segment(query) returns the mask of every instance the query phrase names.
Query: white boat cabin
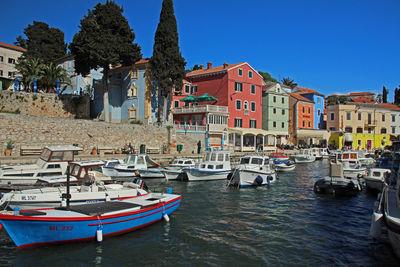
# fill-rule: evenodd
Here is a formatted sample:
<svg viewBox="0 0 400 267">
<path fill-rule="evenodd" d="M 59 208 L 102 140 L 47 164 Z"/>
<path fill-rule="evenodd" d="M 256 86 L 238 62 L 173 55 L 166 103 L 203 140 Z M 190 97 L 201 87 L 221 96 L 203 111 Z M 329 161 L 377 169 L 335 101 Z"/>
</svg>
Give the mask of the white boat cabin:
<svg viewBox="0 0 400 267">
<path fill-rule="evenodd" d="M 211 151 L 206 154 L 202 163 L 201 162 L 199 168 L 201 169 L 214 170 L 226 170 L 231 168 L 230 161 L 230 151 L 216 150 L 215 151 Z"/>
</svg>

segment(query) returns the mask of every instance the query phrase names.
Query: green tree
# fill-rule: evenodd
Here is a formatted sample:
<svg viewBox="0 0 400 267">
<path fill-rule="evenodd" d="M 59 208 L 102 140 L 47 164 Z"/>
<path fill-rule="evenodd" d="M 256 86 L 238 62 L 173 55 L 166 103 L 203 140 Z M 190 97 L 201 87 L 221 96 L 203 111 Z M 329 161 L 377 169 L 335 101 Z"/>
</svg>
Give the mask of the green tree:
<svg viewBox="0 0 400 267">
<path fill-rule="evenodd" d="M 348 97 L 344 95 L 330 95 L 332 96 L 328 96 L 327 101 L 327 106 L 339 104 L 346 104 L 348 100 Z"/>
<path fill-rule="evenodd" d="M 126 18 L 122 15 L 123 9 L 114 2 L 108 0 L 105 4 L 98 3 L 93 10 L 89 10 L 87 15 L 80 21 L 80 31 L 75 34 L 72 42 L 69 47 L 72 54 L 75 55 L 75 68 L 78 73 L 84 75 L 89 74 L 90 70 L 101 68 L 103 69 L 103 87 L 104 113 L 106 122 L 110 121 L 108 93 L 108 74 L 111 66 L 115 66 L 119 64 L 126 66 L 131 65 L 142 58 L 141 49 L 137 44 L 133 43 L 135 36 Z"/>
<path fill-rule="evenodd" d="M 185 67 L 186 63 L 181 54 L 178 41 L 177 25 L 174 13 L 174 9 L 172 0 L 163 0 L 159 23 L 155 35 L 155 41 L 153 49 L 153 55 L 150 61 L 152 66 L 153 76 L 158 83 L 159 89 L 159 95 L 164 98 L 159 102 L 158 117 L 158 121 L 164 120 L 167 115 L 167 107 L 166 102 L 172 92 L 173 87 L 181 89 L 182 87 L 182 80 L 185 76 Z"/>
<path fill-rule="evenodd" d="M 278 81 L 274 78 L 267 72 L 258 71 L 258 72 L 263 78 L 264 82 L 275 82 L 275 83 Z"/>
<path fill-rule="evenodd" d="M 24 33 L 27 38 L 25 40 L 22 36 L 18 36 L 15 43 L 16 44 L 27 49 L 28 50 L 22 54 L 27 58 L 36 58 L 40 60 L 45 63 L 50 63 L 55 59 L 66 55 L 67 46 L 64 42 L 64 33 L 60 29 L 56 28 L 52 28 L 47 24 L 43 22 L 33 21 L 32 25 L 29 24 L 24 30 Z"/>
<path fill-rule="evenodd" d="M 33 86 L 34 78 L 39 79 L 41 72 L 41 70 L 43 67 L 42 61 L 36 58 L 27 58 L 23 56 L 18 59 L 18 60 L 17 64 L 15 66 L 18 71 L 22 76 L 22 82 L 24 85 L 26 91 L 33 91 Z"/>
<path fill-rule="evenodd" d="M 383 103 L 387 103 L 387 98 L 389 91 L 385 86 L 383 86 L 382 93 L 382 101 Z"/>
<path fill-rule="evenodd" d="M 47 93 L 53 93 L 54 88 L 56 88 L 57 84 L 57 80 L 59 80 L 60 84 L 60 85 L 65 84 L 71 84 L 70 80 L 67 73 L 66 72 L 62 67 L 58 66 L 57 66 L 53 63 L 51 63 L 46 65 L 42 65 L 40 72 L 39 78 L 39 82 L 40 88 L 44 89 Z"/>
<path fill-rule="evenodd" d="M 399 88 L 395 88 L 394 99 L 394 104 L 395 104 L 399 105 L 400 103 L 400 85 Z"/>
<path fill-rule="evenodd" d="M 297 83 L 294 82 L 294 80 L 288 77 L 287 78 L 283 78 L 282 81 L 283 84 L 288 86 L 293 89 L 294 88 L 297 86 Z"/>
</svg>

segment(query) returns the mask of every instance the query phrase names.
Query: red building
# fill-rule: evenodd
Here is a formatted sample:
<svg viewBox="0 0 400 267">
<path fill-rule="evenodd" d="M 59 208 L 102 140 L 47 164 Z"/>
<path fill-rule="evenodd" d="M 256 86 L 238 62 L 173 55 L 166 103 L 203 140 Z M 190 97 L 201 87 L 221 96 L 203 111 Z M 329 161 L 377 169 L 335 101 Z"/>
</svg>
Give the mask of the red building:
<svg viewBox="0 0 400 267">
<path fill-rule="evenodd" d="M 219 106 L 227 106 L 230 116 L 228 120 L 228 127 L 233 128 L 249 128 L 262 129 L 262 87 L 264 83 L 262 76 L 247 63 L 243 62 L 229 65 L 225 63 L 223 66 L 213 67 L 211 63 L 207 63 L 207 68 L 202 67 L 187 74 L 186 79 L 194 89 L 193 93 L 197 96 L 207 93 L 217 98 L 218 102 L 199 103 L 199 105 L 204 104 L 211 104 Z"/>
</svg>

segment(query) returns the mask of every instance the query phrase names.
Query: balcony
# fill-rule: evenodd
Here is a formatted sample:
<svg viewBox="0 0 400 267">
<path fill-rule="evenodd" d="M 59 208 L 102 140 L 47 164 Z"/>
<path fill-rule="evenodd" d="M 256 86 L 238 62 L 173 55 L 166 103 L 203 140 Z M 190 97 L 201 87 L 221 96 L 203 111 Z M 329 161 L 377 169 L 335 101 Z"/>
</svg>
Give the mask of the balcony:
<svg viewBox="0 0 400 267">
<path fill-rule="evenodd" d="M 226 106 L 206 105 L 199 105 L 197 106 L 187 107 L 173 108 L 172 110 L 173 114 L 180 114 L 199 113 L 211 113 L 209 112 L 217 113 L 221 113 L 228 114 L 228 107 Z"/>
<path fill-rule="evenodd" d="M 366 128 L 371 127 L 376 127 L 377 125 L 377 120 L 369 120 L 365 121 L 364 127 Z"/>
<path fill-rule="evenodd" d="M 186 132 L 199 133 L 205 133 L 206 131 L 206 126 L 202 125 L 190 125 L 186 124 L 182 125 L 178 124 L 175 124 L 174 126 L 177 132 L 183 132 L 188 133 Z"/>
</svg>

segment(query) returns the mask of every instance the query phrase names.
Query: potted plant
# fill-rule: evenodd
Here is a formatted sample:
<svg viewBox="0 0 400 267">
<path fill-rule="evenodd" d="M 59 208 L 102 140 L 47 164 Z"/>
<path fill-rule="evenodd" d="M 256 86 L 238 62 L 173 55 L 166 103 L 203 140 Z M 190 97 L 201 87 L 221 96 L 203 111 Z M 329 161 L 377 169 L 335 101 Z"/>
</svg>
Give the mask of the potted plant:
<svg viewBox="0 0 400 267">
<path fill-rule="evenodd" d="M 5 156 L 11 156 L 11 153 L 14 146 L 14 141 L 10 140 L 8 141 L 7 141 L 5 153 Z"/>
<path fill-rule="evenodd" d="M 95 147 L 93 147 L 91 153 L 93 155 L 97 155 L 97 148 Z"/>
</svg>

